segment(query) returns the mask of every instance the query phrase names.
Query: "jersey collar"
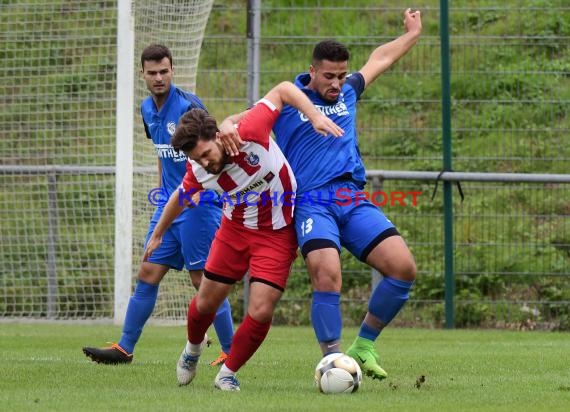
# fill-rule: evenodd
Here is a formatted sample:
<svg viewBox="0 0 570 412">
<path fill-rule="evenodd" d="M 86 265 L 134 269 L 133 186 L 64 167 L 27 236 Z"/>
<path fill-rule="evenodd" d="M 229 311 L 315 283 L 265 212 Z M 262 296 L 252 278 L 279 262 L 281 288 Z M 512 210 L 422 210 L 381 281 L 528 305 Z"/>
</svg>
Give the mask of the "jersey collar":
<svg viewBox="0 0 570 412">
<path fill-rule="evenodd" d="M 166 100 L 164 104 L 159 111 L 156 106 L 156 105 L 153 100 L 153 104 L 152 106 L 154 110 L 155 114 L 161 116 L 168 112 L 168 109 L 173 99 L 173 95 L 176 93 L 176 89 L 177 89 L 175 85 L 171 83 L 168 95 Z"/>
</svg>

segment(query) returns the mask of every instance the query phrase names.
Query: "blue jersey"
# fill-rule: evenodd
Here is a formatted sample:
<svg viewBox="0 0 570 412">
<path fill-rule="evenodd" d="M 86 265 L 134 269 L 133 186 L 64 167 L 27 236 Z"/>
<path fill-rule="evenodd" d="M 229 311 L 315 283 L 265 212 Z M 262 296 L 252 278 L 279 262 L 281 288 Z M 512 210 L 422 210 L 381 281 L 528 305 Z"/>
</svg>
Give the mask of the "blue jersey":
<svg viewBox="0 0 570 412">
<path fill-rule="evenodd" d="M 200 99 L 195 95 L 178 88 L 172 84 L 166 101 L 159 112 L 151 96 L 144 99 L 141 105 L 141 113 L 147 138 L 151 139 L 154 145 L 162 166 L 161 185 L 168 197 L 175 192 L 181 183 L 186 172 L 186 165 L 187 159 L 183 152 L 176 152 L 171 144 L 171 139 L 180 118 L 184 113 L 194 108 L 206 109 Z M 158 220 L 162 212 L 163 207 L 158 207 L 153 217 L 153 221 Z M 175 221 L 180 221 L 184 215 L 190 209 L 186 209 Z"/>
<path fill-rule="evenodd" d="M 315 91 L 305 88 L 310 79 L 308 72 L 297 76 L 295 83 L 309 98 L 321 112 L 331 119 L 344 130 L 344 136 L 337 138 L 332 136 L 324 137 L 316 132 L 306 117 L 294 107 L 285 105 L 273 128 L 277 143 L 284 153 L 294 172 L 298 186 L 297 193 L 300 194 L 317 188 L 341 177 L 349 177 L 361 187 L 366 183 L 365 171 L 358 146 L 356 124 L 356 104 L 364 88 L 364 79 L 360 73 L 355 73 L 348 77 L 341 90 L 338 100 L 334 103 L 325 102 Z"/>
<path fill-rule="evenodd" d="M 151 139 L 155 147 L 162 166 L 161 187 L 165 189 L 169 196 L 174 192 L 181 183 L 186 171 L 186 156 L 181 152 L 177 153 L 173 148 L 171 144 L 171 139 L 180 118 L 184 113 L 193 108 L 198 108 L 205 109 L 204 105 L 198 97 L 171 85 L 168 97 L 166 101 L 158 112 L 154 102 L 151 96 L 144 99 L 141 105 L 141 112 L 147 138 Z"/>
</svg>

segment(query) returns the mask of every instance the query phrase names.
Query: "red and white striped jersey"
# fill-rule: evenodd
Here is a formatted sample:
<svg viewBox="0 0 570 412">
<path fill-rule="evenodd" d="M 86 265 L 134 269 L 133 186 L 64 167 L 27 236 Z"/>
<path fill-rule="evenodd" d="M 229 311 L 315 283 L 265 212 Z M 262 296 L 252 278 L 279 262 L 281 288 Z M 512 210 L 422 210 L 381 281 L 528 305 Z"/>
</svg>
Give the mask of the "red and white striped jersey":
<svg viewBox="0 0 570 412">
<path fill-rule="evenodd" d="M 209 173 L 195 161 L 188 160 L 186 173 L 182 184 L 184 191 L 210 189 L 218 192 L 224 205 L 223 210 L 225 217 L 233 222 L 251 229 L 279 229 L 292 223 L 295 193 L 297 185 L 291 168 L 275 141 L 270 136 L 271 130 L 279 112 L 269 100 L 262 99 L 245 116 L 236 127 L 239 134 L 245 144 L 240 147 L 239 155 L 231 157 L 220 173 L 214 175 Z"/>
</svg>

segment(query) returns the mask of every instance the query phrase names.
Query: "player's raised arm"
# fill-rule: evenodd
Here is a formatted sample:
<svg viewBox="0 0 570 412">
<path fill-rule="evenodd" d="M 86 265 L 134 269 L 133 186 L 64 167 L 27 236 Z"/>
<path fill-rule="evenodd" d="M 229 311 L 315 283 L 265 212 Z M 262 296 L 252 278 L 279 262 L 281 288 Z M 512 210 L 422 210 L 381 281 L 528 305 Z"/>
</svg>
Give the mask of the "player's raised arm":
<svg viewBox="0 0 570 412">
<path fill-rule="evenodd" d="M 275 105 L 277 110 L 281 111 L 283 106 L 287 104 L 296 108 L 305 114 L 317 132 L 324 136 L 331 134 L 336 137 L 341 137 L 344 133 L 343 129 L 326 116 L 322 114 L 302 91 L 291 82 L 285 81 L 276 86 L 267 93 L 264 98 L 270 101 Z"/>
<path fill-rule="evenodd" d="M 378 47 L 371 53 L 368 60 L 365 64 L 359 71 L 364 77 L 366 87 L 376 79 L 381 74 L 389 68 L 416 44 L 421 34 L 422 29 L 421 14 L 419 10 L 414 10 L 407 8 L 404 13 L 404 25 L 407 32 L 393 40 Z"/>
</svg>

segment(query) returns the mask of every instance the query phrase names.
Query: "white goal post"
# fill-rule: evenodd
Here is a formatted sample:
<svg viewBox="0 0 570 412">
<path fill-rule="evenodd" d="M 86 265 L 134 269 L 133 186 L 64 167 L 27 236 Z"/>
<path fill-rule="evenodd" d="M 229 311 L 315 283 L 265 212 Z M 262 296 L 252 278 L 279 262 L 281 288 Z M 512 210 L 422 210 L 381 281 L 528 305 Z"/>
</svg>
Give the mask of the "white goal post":
<svg viewBox="0 0 570 412">
<path fill-rule="evenodd" d="M 133 215 L 132 210 L 133 168 L 134 96 L 134 39 L 134 20 L 132 15 L 131 0 L 119 0 L 117 18 L 117 70 L 116 125 L 116 164 L 115 187 L 115 238 L 114 261 L 114 324 L 123 324 L 131 291 L 132 257 L 132 223 Z"/>
<path fill-rule="evenodd" d="M 140 103 L 148 94 L 145 84 L 138 74 L 140 70 L 140 54 L 145 47 L 153 43 L 160 43 L 165 45 L 172 51 L 175 73 L 173 82 L 184 89 L 191 91 L 195 91 L 197 69 L 202 42 L 207 22 L 214 0 L 175 0 L 166 2 L 161 0 L 133 1 L 130 13 L 135 26 L 133 31 L 126 22 L 119 23 L 118 32 L 133 49 L 124 53 L 134 57 L 134 71 L 131 64 L 128 72 L 137 74 L 133 80 L 125 79 L 126 83 L 133 85 L 134 105 L 131 96 L 123 96 L 127 100 L 117 102 L 117 107 L 134 108 L 134 123 L 130 129 L 134 131 L 134 143 L 129 146 L 134 149 L 134 176 L 128 164 L 122 165 L 117 157 L 117 172 L 124 167 L 123 172 L 133 177 L 131 191 L 126 186 L 123 190 L 132 193 L 136 207 L 132 230 L 126 230 L 119 221 L 116 228 L 117 237 L 115 284 L 115 308 L 114 319 L 115 323 L 122 323 L 142 254 L 142 247 L 149 221 L 154 209 L 147 199 L 148 192 L 157 185 L 157 157 L 151 142 L 146 138 L 140 117 Z M 161 283 L 158 299 L 153 316 L 154 320 L 168 321 L 185 320 L 188 300 L 193 292 L 187 272 L 171 270 Z M 132 258 L 132 264 L 120 261 L 126 253 L 121 252 L 126 249 Z M 133 199 L 125 197 L 126 205 L 132 205 Z M 128 118 L 133 119 L 131 113 L 124 113 Z M 123 207 L 117 203 L 117 209 Z M 117 216 L 124 212 L 117 211 Z M 126 244 L 130 241 L 132 247 Z M 119 46 L 122 40 L 118 39 Z"/>
<path fill-rule="evenodd" d="M 174 83 L 188 90 L 194 91 L 200 49 L 213 0 L 121 0 L 106 2 L 87 0 L 4 1 L 0 21 L 0 55 L 4 58 L 0 70 L 0 124 L 0 236 L 2 243 L 0 250 L 0 321 L 23 320 L 111 320 L 122 323 L 142 254 L 142 245 L 153 209 L 146 197 L 157 181 L 157 157 L 152 144 L 146 139 L 140 118 L 140 104 L 147 91 L 139 75 L 141 50 L 151 43 L 163 43 L 172 50 L 176 70 Z M 193 292 L 186 272 L 173 272 L 166 276 L 160 291 L 154 319 L 184 320 L 188 301 Z"/>
</svg>

